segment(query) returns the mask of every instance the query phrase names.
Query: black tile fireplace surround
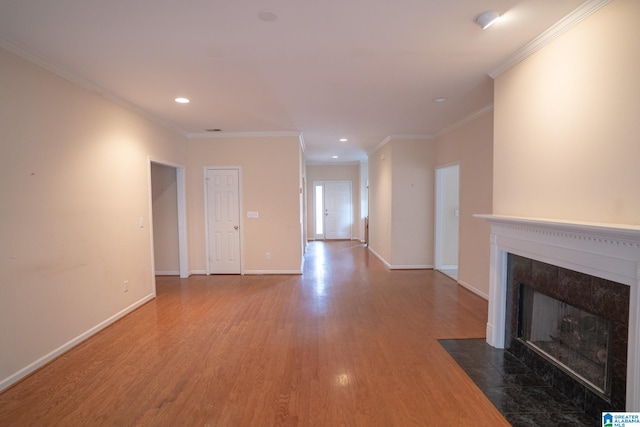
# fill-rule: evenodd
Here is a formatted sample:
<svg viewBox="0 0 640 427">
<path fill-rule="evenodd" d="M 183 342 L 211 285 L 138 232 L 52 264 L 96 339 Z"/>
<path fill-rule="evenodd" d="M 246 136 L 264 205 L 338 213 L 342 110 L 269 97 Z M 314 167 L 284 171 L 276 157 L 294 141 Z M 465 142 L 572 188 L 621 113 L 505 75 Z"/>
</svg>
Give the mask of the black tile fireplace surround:
<svg viewBox="0 0 640 427">
<path fill-rule="evenodd" d="M 570 399 L 574 405 L 598 420 L 602 411 L 624 411 L 626 399 L 626 374 L 630 292 L 628 286 L 508 253 L 507 270 L 507 293 L 505 349 L 529 366 L 545 381 Z M 610 396 L 606 396 L 576 378 L 525 344 L 517 335 L 518 305 L 520 288 L 523 284 L 551 297 L 572 305 L 580 309 L 611 321 L 614 323 L 611 350 L 611 381 Z"/>
</svg>

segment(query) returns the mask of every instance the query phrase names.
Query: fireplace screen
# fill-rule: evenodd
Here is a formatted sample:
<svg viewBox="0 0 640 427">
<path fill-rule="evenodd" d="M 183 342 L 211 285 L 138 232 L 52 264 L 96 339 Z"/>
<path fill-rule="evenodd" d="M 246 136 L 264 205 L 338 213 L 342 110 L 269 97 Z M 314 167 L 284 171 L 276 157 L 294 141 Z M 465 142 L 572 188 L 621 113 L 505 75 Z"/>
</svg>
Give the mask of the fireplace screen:
<svg viewBox="0 0 640 427">
<path fill-rule="evenodd" d="M 519 323 L 519 337 L 536 350 L 605 395 L 609 395 L 609 350 L 612 333 L 612 322 L 540 293 L 525 285 L 521 285 Z"/>
</svg>

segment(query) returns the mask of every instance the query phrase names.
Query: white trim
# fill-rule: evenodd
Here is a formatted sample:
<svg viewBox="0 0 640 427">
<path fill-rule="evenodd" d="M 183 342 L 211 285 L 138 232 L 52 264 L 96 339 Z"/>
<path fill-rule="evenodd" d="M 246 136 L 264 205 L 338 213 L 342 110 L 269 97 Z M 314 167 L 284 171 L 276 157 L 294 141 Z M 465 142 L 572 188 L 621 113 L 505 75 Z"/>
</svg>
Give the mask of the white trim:
<svg viewBox="0 0 640 427">
<path fill-rule="evenodd" d="M 414 270 L 418 269 L 423 270 L 430 269 L 434 269 L 434 265 L 389 265 L 388 269 L 393 270 Z"/>
<path fill-rule="evenodd" d="M 244 275 L 244 255 L 243 234 L 244 226 L 242 181 L 242 166 L 205 166 L 203 171 L 204 173 L 203 179 L 204 189 L 205 229 L 206 269 L 204 274 L 208 275 L 215 274 L 211 271 L 210 258 L 209 236 L 208 213 L 208 204 L 209 206 L 207 187 L 207 170 L 238 170 L 238 204 L 239 226 L 239 242 L 240 264 L 240 270 L 239 274 Z"/>
<path fill-rule="evenodd" d="M 458 279 L 457 283 L 471 292 L 477 295 L 486 300 L 489 300 L 489 295 L 484 292 L 481 291 L 473 286 L 472 285 Z"/>
<path fill-rule="evenodd" d="M 156 271 L 155 274 L 157 276 L 179 276 L 181 272 L 177 271 Z"/>
<path fill-rule="evenodd" d="M 368 244 L 367 248 L 387 269 L 390 269 L 391 265 L 379 254 L 369 245 Z"/>
<path fill-rule="evenodd" d="M 152 156 L 148 156 L 149 178 L 149 207 L 150 217 L 149 223 L 151 238 L 151 248 L 153 256 L 152 271 L 156 276 L 155 267 L 155 248 L 153 240 L 152 184 L 151 165 L 153 163 L 174 168 L 176 169 L 177 210 L 177 218 L 179 262 L 179 274 L 181 278 L 189 278 L 189 271 L 188 240 L 187 217 L 186 184 L 186 171 L 184 166 L 176 163 L 166 161 Z"/>
<path fill-rule="evenodd" d="M 302 270 L 247 270 L 243 273 L 246 275 L 300 275 L 302 274 Z"/>
<path fill-rule="evenodd" d="M 0 381 L 0 392 L 17 382 L 71 349 L 115 322 L 146 303 L 155 298 L 155 294 L 150 294 L 112 316 L 90 329 L 71 340 L 39 359 L 19 371 Z"/>
<path fill-rule="evenodd" d="M 187 136 L 194 139 L 199 138 L 235 138 L 258 137 L 295 137 L 302 138 L 302 133 L 298 131 L 265 131 L 243 132 L 222 132 L 201 132 L 189 133 Z"/>
<path fill-rule="evenodd" d="M 612 1 L 613 0 L 588 0 L 579 7 L 521 48 L 515 52 L 500 66 L 489 73 L 489 76 L 494 79 L 510 69 L 550 43 L 564 33 Z"/>
<path fill-rule="evenodd" d="M 487 327 L 487 343 L 498 348 L 504 348 L 507 277 L 507 254 L 511 253 L 590 275 L 617 282 L 630 287 L 627 369 L 627 384 L 626 411 L 640 411 L 640 225 L 630 225 L 593 223 L 560 220 L 491 215 L 473 215 L 487 220 L 491 225 L 491 255 L 489 309 Z"/>
<path fill-rule="evenodd" d="M 444 234 L 444 229 L 443 196 L 445 193 L 445 183 L 442 176 L 443 172 L 450 168 L 457 168 L 457 181 L 458 185 L 457 204 L 459 211 L 460 201 L 459 187 L 461 168 L 461 163 L 458 161 L 435 167 L 435 192 L 434 215 L 435 219 L 434 224 L 435 233 L 434 254 L 434 260 L 435 268 L 439 270 L 446 269 L 458 268 L 458 265 L 442 265 L 442 259 L 443 247 L 445 239 Z M 460 244 L 459 231 L 459 217 L 457 221 L 458 237 L 456 244 L 458 251 L 456 255 L 456 261 L 459 261 L 459 248 Z"/>
<path fill-rule="evenodd" d="M 432 140 L 435 136 L 431 134 L 398 134 L 396 135 L 389 135 L 382 141 L 372 149 L 367 152 L 368 157 L 369 156 L 377 151 L 385 145 L 392 140 Z"/>
<path fill-rule="evenodd" d="M 174 123 L 163 119 L 148 112 L 127 101 L 119 96 L 92 82 L 71 72 L 48 60 L 43 58 L 38 54 L 21 45 L 7 39 L 0 34 L 0 47 L 1 47 L 30 62 L 49 71 L 70 82 L 76 84 L 84 89 L 97 94 L 133 112 L 168 129 L 175 131 L 184 136 L 189 135 L 186 131 L 178 126 Z"/>
<path fill-rule="evenodd" d="M 178 233 L 179 259 L 179 273 L 181 278 L 188 278 L 189 276 L 188 237 L 186 187 L 186 171 L 184 167 L 177 167 L 176 170 L 177 201 Z"/>
<path fill-rule="evenodd" d="M 454 130 L 463 126 L 490 112 L 495 108 L 493 102 L 483 107 L 469 115 L 459 120 L 437 132 L 435 136 L 439 137 Z"/>
<path fill-rule="evenodd" d="M 189 273 L 191 275 L 206 275 L 207 273 L 207 271 L 205 270 L 190 270 Z"/>
</svg>

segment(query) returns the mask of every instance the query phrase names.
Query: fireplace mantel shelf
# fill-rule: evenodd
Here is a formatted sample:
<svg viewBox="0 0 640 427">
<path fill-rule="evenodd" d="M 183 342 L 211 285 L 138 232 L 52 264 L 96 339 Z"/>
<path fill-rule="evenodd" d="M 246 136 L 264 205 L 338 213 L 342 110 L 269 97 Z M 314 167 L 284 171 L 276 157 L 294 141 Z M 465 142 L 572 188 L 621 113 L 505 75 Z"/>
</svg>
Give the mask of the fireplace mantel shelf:
<svg viewBox="0 0 640 427">
<path fill-rule="evenodd" d="M 640 225 L 612 224 L 511 216 L 478 214 L 473 216 L 488 221 L 491 225 L 491 257 L 489 307 L 489 313 L 487 327 L 487 343 L 498 348 L 504 348 L 506 287 L 506 264 L 507 254 L 511 253 L 565 268 L 616 282 L 630 287 L 629 328 L 627 377 L 627 411 L 640 411 Z"/>
<path fill-rule="evenodd" d="M 628 239 L 640 244 L 640 225 L 620 224 L 575 221 L 555 219 L 526 217 L 486 214 L 475 214 L 474 217 L 484 219 L 491 223 L 538 228 L 553 230 L 560 232 L 568 232 L 585 233 L 597 235 L 601 237 L 606 237 L 622 239 Z"/>
</svg>

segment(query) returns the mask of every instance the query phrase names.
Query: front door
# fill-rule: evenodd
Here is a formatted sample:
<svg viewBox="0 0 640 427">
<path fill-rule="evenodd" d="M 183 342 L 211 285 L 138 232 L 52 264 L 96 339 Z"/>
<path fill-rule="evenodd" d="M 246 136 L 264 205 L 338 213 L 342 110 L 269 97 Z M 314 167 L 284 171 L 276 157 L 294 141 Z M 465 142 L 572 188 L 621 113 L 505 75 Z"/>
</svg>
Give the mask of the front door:
<svg viewBox="0 0 640 427">
<path fill-rule="evenodd" d="M 206 169 L 206 188 L 207 228 L 208 234 L 207 239 L 208 257 L 207 274 L 241 274 L 240 249 L 240 242 L 239 189 L 239 169 Z"/>
<path fill-rule="evenodd" d="M 326 181 L 324 185 L 325 228 L 325 239 L 351 239 L 352 214 L 351 205 L 351 182 Z"/>
</svg>

